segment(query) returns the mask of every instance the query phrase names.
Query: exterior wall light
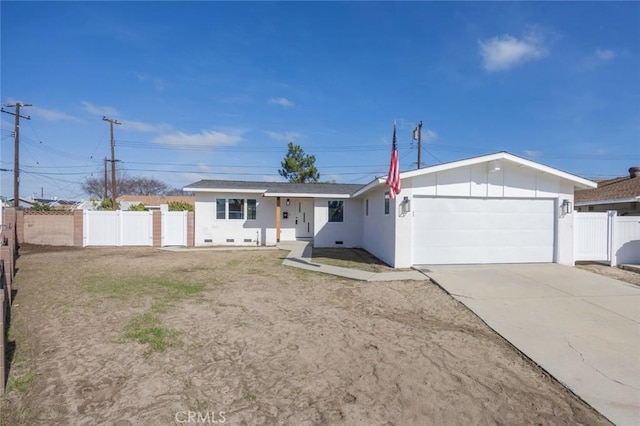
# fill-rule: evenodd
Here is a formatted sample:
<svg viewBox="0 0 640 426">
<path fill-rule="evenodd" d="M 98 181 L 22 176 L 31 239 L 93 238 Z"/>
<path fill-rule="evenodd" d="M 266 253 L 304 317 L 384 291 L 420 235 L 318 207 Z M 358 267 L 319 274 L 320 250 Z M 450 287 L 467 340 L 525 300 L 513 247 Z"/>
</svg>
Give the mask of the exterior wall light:
<svg viewBox="0 0 640 426">
<path fill-rule="evenodd" d="M 286 205 L 289 206 L 290 204 L 290 199 L 286 199 Z"/>
<path fill-rule="evenodd" d="M 406 214 L 411 211 L 410 200 L 408 196 L 405 196 L 401 204 L 402 213 L 403 215 Z"/>
<path fill-rule="evenodd" d="M 568 199 L 564 199 L 562 202 L 561 206 L 562 208 L 562 214 L 565 215 L 570 214 L 572 209 L 571 203 Z"/>
</svg>

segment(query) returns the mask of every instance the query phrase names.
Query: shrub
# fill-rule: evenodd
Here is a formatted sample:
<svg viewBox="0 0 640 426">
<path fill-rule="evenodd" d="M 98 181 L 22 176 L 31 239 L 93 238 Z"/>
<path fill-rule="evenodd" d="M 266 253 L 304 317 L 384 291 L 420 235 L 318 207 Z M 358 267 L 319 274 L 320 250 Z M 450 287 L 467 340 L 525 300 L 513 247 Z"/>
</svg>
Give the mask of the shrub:
<svg viewBox="0 0 640 426">
<path fill-rule="evenodd" d="M 140 203 L 136 205 L 131 205 L 128 209 L 128 211 L 148 211 L 148 209 L 144 204 Z"/>
<path fill-rule="evenodd" d="M 172 201 L 168 203 L 168 207 L 169 211 L 186 211 L 193 212 L 194 210 L 194 206 L 186 202 L 182 201 Z"/>
</svg>

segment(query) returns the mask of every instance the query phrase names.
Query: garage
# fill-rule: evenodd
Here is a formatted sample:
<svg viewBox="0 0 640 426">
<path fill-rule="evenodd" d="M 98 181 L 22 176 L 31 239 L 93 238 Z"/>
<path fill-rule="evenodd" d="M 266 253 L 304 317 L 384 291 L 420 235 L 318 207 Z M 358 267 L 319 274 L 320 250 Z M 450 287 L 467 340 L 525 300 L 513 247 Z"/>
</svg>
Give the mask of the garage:
<svg viewBox="0 0 640 426">
<path fill-rule="evenodd" d="M 533 263 L 554 261 L 555 221 L 555 200 L 536 198 L 470 198 L 448 197 L 415 197 L 413 201 L 413 264 L 473 264 L 496 263 Z"/>
</svg>

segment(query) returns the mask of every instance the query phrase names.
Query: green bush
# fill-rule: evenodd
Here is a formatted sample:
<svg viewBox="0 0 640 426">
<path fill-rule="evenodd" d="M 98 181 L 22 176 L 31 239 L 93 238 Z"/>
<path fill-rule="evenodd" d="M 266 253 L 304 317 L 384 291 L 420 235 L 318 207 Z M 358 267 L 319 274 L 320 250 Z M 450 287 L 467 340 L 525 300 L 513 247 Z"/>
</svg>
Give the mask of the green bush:
<svg viewBox="0 0 640 426">
<path fill-rule="evenodd" d="M 148 209 L 144 204 L 140 203 L 136 205 L 131 205 L 128 209 L 128 211 L 148 211 Z"/>
<path fill-rule="evenodd" d="M 186 211 L 193 212 L 194 210 L 194 206 L 186 202 L 182 201 L 172 201 L 168 203 L 169 212 L 170 211 Z"/>
<path fill-rule="evenodd" d="M 54 209 L 48 204 L 40 203 L 36 201 L 37 202 L 34 202 L 32 206 L 29 210 L 34 211 L 51 211 Z"/>
</svg>

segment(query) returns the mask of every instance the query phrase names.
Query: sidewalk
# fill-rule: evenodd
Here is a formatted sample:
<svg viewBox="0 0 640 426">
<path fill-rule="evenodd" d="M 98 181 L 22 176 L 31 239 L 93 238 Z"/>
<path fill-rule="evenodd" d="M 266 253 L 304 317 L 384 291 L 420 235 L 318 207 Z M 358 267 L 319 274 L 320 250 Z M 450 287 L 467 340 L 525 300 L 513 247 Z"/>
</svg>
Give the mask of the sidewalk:
<svg viewBox="0 0 640 426">
<path fill-rule="evenodd" d="M 325 273 L 351 279 L 365 281 L 390 281 L 413 280 L 428 280 L 429 278 L 417 270 L 379 273 L 363 271 L 349 268 L 321 264 L 312 262 L 312 246 L 310 242 L 296 241 L 282 242 L 277 245 L 278 248 L 288 250 L 288 254 L 283 262 L 285 266 L 295 267 L 311 271 Z"/>
</svg>

